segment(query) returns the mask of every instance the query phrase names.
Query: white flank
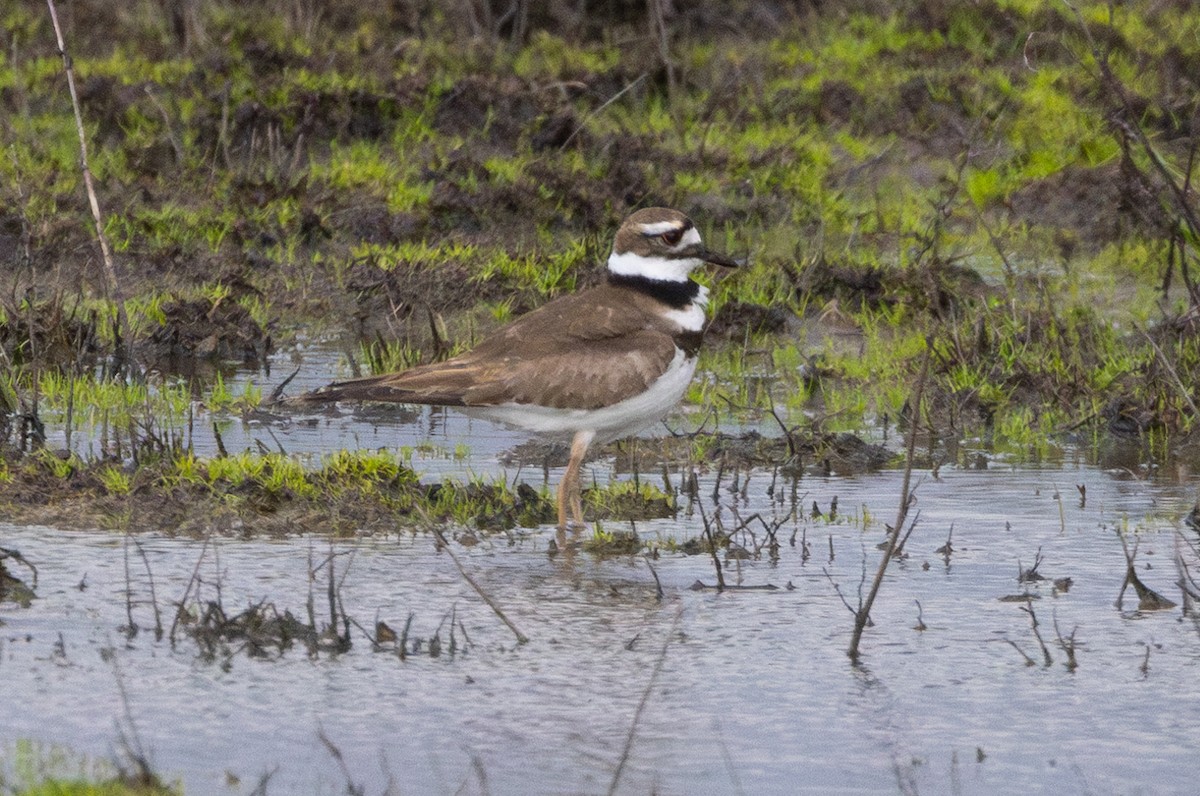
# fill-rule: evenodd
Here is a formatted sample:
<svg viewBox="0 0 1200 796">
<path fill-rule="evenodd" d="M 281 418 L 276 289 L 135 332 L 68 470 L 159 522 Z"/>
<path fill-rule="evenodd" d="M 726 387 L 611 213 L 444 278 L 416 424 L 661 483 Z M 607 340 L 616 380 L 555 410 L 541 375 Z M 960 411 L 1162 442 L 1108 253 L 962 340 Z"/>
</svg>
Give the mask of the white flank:
<svg viewBox="0 0 1200 796">
<path fill-rule="evenodd" d="M 534 405 L 509 403 L 496 406 L 463 408 L 467 414 L 537 433 L 559 433 L 586 430 L 595 431 L 599 443 L 607 442 L 636 432 L 660 419 L 680 402 L 693 376 L 697 361 L 695 357 L 688 357 L 679 349 L 665 372 L 645 391 L 610 406 L 594 410 L 553 408 Z"/>
<path fill-rule="evenodd" d="M 690 272 L 702 264 L 702 260 L 697 258 L 679 259 L 667 259 L 655 257 L 646 257 L 632 253 L 618 253 L 614 251 L 609 257 L 607 265 L 609 271 L 618 275 L 648 278 L 653 280 L 683 282 L 688 279 Z"/>
</svg>

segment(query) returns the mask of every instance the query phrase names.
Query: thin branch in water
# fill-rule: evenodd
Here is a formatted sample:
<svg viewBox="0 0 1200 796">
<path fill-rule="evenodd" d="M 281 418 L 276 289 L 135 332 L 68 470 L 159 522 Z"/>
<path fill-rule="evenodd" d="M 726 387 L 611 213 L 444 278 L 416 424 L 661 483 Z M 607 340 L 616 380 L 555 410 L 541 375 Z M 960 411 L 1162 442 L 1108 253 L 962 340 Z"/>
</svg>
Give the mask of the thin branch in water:
<svg viewBox="0 0 1200 796">
<path fill-rule="evenodd" d="M 946 543 L 934 552 L 942 556 L 945 563 L 948 567 L 953 552 L 952 537 L 955 523 L 951 522 Z"/>
<path fill-rule="evenodd" d="M 1079 627 L 1074 627 L 1069 635 L 1064 637 L 1060 631 L 1056 611 L 1053 615 L 1053 625 L 1059 646 L 1067 654 L 1067 661 L 1065 665 L 1068 670 L 1073 672 L 1078 668 L 1078 664 L 1075 653 L 1076 649 L 1075 634 Z"/>
<path fill-rule="evenodd" d="M 904 556 L 904 548 L 909 538 L 919 522 L 921 512 L 918 510 L 909 525 L 907 530 L 896 546 L 893 552 L 893 556 L 900 558 Z"/>
<path fill-rule="evenodd" d="M 301 366 L 298 365 L 294 370 L 273 389 L 269 397 L 263 404 L 270 406 L 280 403 L 285 389 L 301 370 Z"/>
<path fill-rule="evenodd" d="M 1118 609 L 1122 609 L 1123 598 L 1126 588 L 1131 585 L 1138 597 L 1138 611 L 1164 610 L 1176 607 L 1175 603 L 1145 585 L 1137 575 L 1134 563 L 1138 548 L 1136 542 L 1132 553 L 1128 547 L 1124 535 L 1118 531 L 1118 537 L 1121 542 L 1126 560 L 1126 574 L 1115 604 Z"/>
<path fill-rule="evenodd" d="M 1025 665 L 1029 667 L 1036 666 L 1036 661 L 1033 659 L 1013 641 L 1011 639 L 1005 638 L 1003 640 L 1015 649 L 1023 658 L 1025 662 Z"/>
<path fill-rule="evenodd" d="M 857 615 L 857 610 L 849 604 L 842 592 L 839 585 L 832 577 L 831 573 L 824 567 L 822 567 L 822 571 L 831 584 L 835 592 L 848 611 L 853 615 Z"/>
<path fill-rule="evenodd" d="M 656 584 L 656 599 L 661 602 L 664 596 L 664 592 L 660 580 L 648 554 L 643 556 Z"/>
<path fill-rule="evenodd" d="M 127 623 L 123 631 L 127 638 L 132 638 L 138 633 L 138 628 L 133 618 L 132 611 L 132 590 L 130 569 L 129 562 L 129 546 L 130 536 L 128 532 L 125 535 L 123 550 L 123 559 L 125 586 L 125 603 L 127 618 Z"/>
<path fill-rule="evenodd" d="M 1188 617 L 1199 634 L 1200 632 L 1200 612 L 1197 612 L 1195 605 L 1200 601 L 1200 587 L 1192 573 L 1187 562 L 1184 557 L 1184 547 L 1187 543 L 1182 534 L 1177 531 L 1176 538 L 1175 563 L 1179 578 L 1177 582 L 1182 594 L 1182 610 L 1183 616 Z"/>
<path fill-rule="evenodd" d="M 147 574 L 150 592 L 150 596 L 155 619 L 155 632 L 156 640 L 160 640 L 163 636 L 163 628 L 160 611 L 157 604 L 156 593 L 152 573 L 146 553 L 143 546 L 137 540 L 133 540 L 136 549 L 143 561 Z"/>
<path fill-rule="evenodd" d="M 1031 599 L 1026 599 L 1026 605 L 1020 608 L 1029 615 L 1033 634 L 1039 645 L 1043 654 L 1044 664 L 1047 668 L 1053 664 L 1053 659 L 1050 654 L 1049 650 L 1040 633 L 1039 629 L 1039 623 L 1036 616 Z"/>
<path fill-rule="evenodd" d="M 709 551 L 713 561 L 716 573 L 717 581 L 717 589 L 719 593 L 725 590 L 725 583 L 723 575 L 723 569 L 716 548 L 717 547 L 715 538 L 712 532 L 709 520 L 704 510 L 702 502 L 698 502 L 704 528 L 704 533 L 708 540 L 709 544 Z"/>
<path fill-rule="evenodd" d="M 346 791 L 349 796 L 364 796 L 366 787 L 353 782 L 348 766 L 340 749 L 328 738 L 323 729 L 318 727 L 318 737 L 322 744 L 337 763 L 346 781 Z"/>
<path fill-rule="evenodd" d="M 923 620 L 923 612 L 921 604 L 919 600 L 914 600 L 916 605 L 918 614 L 917 618 L 917 622 L 913 629 L 920 631 L 924 631 L 929 628 Z"/>
<path fill-rule="evenodd" d="M 117 763 L 124 784 L 144 787 L 161 788 L 162 784 L 153 771 L 133 718 L 131 705 L 117 657 L 114 653 L 110 658 L 114 676 L 121 702 L 124 726 L 120 728 L 120 743 L 126 761 Z"/>
<path fill-rule="evenodd" d="M 636 735 L 638 724 L 661 673 L 670 644 L 678 629 L 682 613 L 682 605 L 676 611 L 673 621 L 664 641 L 648 682 L 634 713 L 622 752 L 607 793 L 611 796 L 616 793 L 625 766 L 630 758 L 633 745 Z"/>
<path fill-rule="evenodd" d="M 466 582 L 474 589 L 491 609 L 514 634 L 519 644 L 526 644 L 530 639 L 517 628 L 493 599 L 466 570 L 449 545 L 445 536 L 440 528 L 433 526 L 432 530 L 442 549 L 447 553 Z"/>
<path fill-rule="evenodd" d="M 11 560 L 22 564 L 32 572 L 32 584 L 31 588 L 36 591 L 38 583 L 38 575 L 37 568 L 22 555 L 19 551 L 9 548 L 0 547 L 0 561 L 5 560 Z"/>
</svg>

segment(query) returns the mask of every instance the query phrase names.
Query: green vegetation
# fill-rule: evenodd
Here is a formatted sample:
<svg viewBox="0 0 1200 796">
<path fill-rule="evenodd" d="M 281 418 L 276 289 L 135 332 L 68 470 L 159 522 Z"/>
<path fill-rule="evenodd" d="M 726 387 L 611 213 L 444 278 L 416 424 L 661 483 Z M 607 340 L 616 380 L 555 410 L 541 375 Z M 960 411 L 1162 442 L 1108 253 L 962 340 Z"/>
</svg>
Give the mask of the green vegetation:
<svg viewBox="0 0 1200 796">
<path fill-rule="evenodd" d="M 738 2 L 718 3 L 729 24 L 714 25 L 698 8 L 679 9 L 661 40 L 649 35 L 641 6 L 596 6 L 591 22 L 536 9 L 520 30 L 510 21 L 329 1 L 318 16 L 287 4 L 200 0 L 179 18 L 145 2 L 73 8 L 68 31 L 107 234 L 114 247 L 129 330 L 116 328 L 116 305 L 98 273 L 70 108 L 44 5 L 22 0 L 3 13 L 0 65 L 0 252 L 0 404 L 34 408 L 42 422 L 128 443 L 152 426 L 165 449 L 183 450 L 187 425 L 251 413 L 265 400 L 257 385 L 232 393 L 220 373 L 196 384 L 156 376 L 144 384 L 113 381 L 109 366 L 119 334 L 135 342 L 135 357 L 262 361 L 269 336 L 353 334 L 359 360 L 376 372 L 460 352 L 487 330 L 555 295 L 595 282 L 615 224 L 634 206 L 666 203 L 690 212 L 713 247 L 750 255 L 750 266 L 710 281 L 716 323 L 689 401 L 715 408 L 721 421 L 780 423 L 813 435 L 886 427 L 904 415 L 915 363 L 933 346 L 929 423 L 936 433 L 1021 457 L 1047 457 L 1066 432 L 1094 444 L 1112 435 L 1138 437 L 1160 458 L 1196 440 L 1200 350 L 1198 254 L 1196 171 L 1200 13 L 1188 4 L 1080 2 L 1078 18 L 1069 5 L 1011 0 L 839 4 L 763 25 Z M 311 500 L 322 488 L 309 469 L 257 455 L 201 467 L 207 489 L 252 483 L 256 492 Z M 471 484 L 447 490 L 480 496 L 483 514 L 524 517 L 514 498 Z M 133 494 L 148 476 L 109 467 L 94 474 L 108 496 Z M 53 466 L 78 473 L 93 464 L 67 458 Z"/>
<path fill-rule="evenodd" d="M 142 771 L 140 777 L 121 771 L 106 761 L 93 760 L 61 747 L 22 740 L 15 743 L 0 756 L 0 791 L 18 796 L 172 796 L 182 793 L 181 786 L 164 786 L 150 771 Z"/>
</svg>

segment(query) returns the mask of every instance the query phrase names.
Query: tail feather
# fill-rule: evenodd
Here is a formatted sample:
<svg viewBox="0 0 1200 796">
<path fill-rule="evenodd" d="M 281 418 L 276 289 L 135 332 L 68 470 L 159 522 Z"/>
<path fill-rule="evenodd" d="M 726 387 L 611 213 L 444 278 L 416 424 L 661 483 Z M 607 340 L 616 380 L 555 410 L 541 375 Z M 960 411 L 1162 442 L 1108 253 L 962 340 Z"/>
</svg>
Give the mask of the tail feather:
<svg viewBox="0 0 1200 796">
<path fill-rule="evenodd" d="M 449 384 L 429 383 L 424 379 L 405 378 L 410 373 L 391 373 L 336 382 L 301 395 L 299 400 L 305 402 L 327 403 L 345 401 L 362 401 L 453 406 L 465 406 L 462 391 Z"/>
</svg>

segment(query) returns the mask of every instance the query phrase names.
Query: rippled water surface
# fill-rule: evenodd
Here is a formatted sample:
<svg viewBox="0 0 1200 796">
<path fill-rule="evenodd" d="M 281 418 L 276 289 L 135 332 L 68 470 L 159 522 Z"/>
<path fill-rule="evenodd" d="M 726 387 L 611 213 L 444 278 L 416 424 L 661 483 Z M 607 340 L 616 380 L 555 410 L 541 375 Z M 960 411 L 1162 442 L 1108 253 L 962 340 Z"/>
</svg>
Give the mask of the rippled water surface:
<svg viewBox="0 0 1200 796">
<path fill-rule="evenodd" d="M 272 770 L 269 793 L 344 792 L 346 778 L 319 737 L 323 733 L 342 753 L 351 780 L 377 793 L 393 782 L 399 792 L 607 792 L 619 771 L 618 792 L 700 793 L 1029 792 L 1191 793 L 1200 718 L 1200 633 L 1178 610 L 1144 614 L 1114 608 L 1125 561 L 1115 529 L 1134 530 L 1141 542 L 1137 561 L 1144 581 L 1175 600 L 1177 518 L 1190 503 L 1192 488 L 1160 486 L 1078 465 L 1069 470 L 945 471 L 917 488 L 920 523 L 909 542 L 910 558 L 890 568 L 858 669 L 844 657 L 852 620 L 833 586 L 854 601 L 864 561 L 873 569 L 883 521 L 894 515 L 899 473 L 800 482 L 804 505 L 839 500 L 838 519 L 791 519 L 780 528 L 781 557 L 726 564 L 729 580 L 779 590 L 691 591 L 694 581 L 714 582 L 712 561 L 668 552 L 653 564 L 665 593 L 660 601 L 645 559 L 548 556 L 551 528 L 454 548 L 465 566 L 531 641 L 521 646 L 425 534 L 334 542 L 346 574 L 342 590 L 347 614 L 369 628 L 378 616 L 397 629 L 413 613 L 412 636 L 432 637 L 452 609 L 463 623 L 451 656 L 444 624 L 441 656 L 376 653 L 358 630 L 349 653 L 310 658 L 297 646 L 278 658 L 204 662 L 186 637 L 173 648 L 146 631 L 126 640 L 124 539 L 119 535 L 0 525 L 2 543 L 38 565 L 38 598 L 29 609 L 4 604 L 0 674 L 6 686 L 4 740 L 37 739 L 105 757 L 117 742 L 123 682 L 133 721 L 157 768 L 195 793 L 233 792 L 228 773 L 250 784 Z M 302 538 L 279 541 L 217 539 L 200 564 L 207 594 L 235 610 L 262 599 L 303 614 L 310 558 L 327 554 L 328 540 Z M 202 551 L 199 540 L 142 536 L 161 610 L 180 598 Z M 1033 604 L 1054 664 L 1045 667 L 1026 612 L 999 597 L 1019 592 L 1018 561 L 1029 567 L 1040 547 L 1043 575 L 1074 579 L 1069 592 L 1055 596 L 1047 581 L 1036 585 Z M 701 523 L 682 516 L 638 526 L 643 537 L 694 537 Z M 145 628 L 153 624 L 145 566 L 133 557 L 134 619 Z M 1054 621 L 1065 636 L 1074 629 L 1079 667 L 1072 673 L 1055 639 Z M 769 510 L 769 498 L 752 488 L 741 514 Z M 954 524 L 950 564 L 936 553 Z M 1076 483 L 1087 484 L 1088 503 L 1080 508 Z M 1029 667 L 1009 639 L 1039 663 Z M 918 600 L 926 630 L 916 631 Z"/>
<path fill-rule="evenodd" d="M 410 638 L 440 637 L 442 654 L 377 652 L 357 627 L 348 653 L 308 656 L 300 644 L 278 657 L 202 659 L 192 639 L 156 640 L 146 563 L 132 554 L 128 581 L 124 535 L 0 524 L 0 546 L 18 550 L 38 568 L 37 598 L 28 609 L 0 603 L 0 678 L 5 692 L 0 737 L 6 755 L 19 738 L 64 745 L 81 754 L 108 758 L 125 730 L 122 686 L 134 728 L 158 772 L 194 793 L 247 793 L 269 772 L 268 793 L 345 793 L 348 780 L 368 792 L 521 793 L 1194 793 L 1200 737 L 1200 628 L 1178 609 L 1138 614 L 1133 593 L 1115 608 L 1126 565 L 1117 530 L 1137 541 L 1137 571 L 1148 585 L 1178 602 L 1176 554 L 1195 568 L 1194 533 L 1180 522 L 1197 495 L 1194 479 L 1168 484 L 1081 464 L 1070 457 L 1053 469 L 1007 466 L 918 474 L 916 526 L 903 559 L 888 570 L 858 668 L 845 655 L 853 620 L 842 599 L 856 602 L 864 571 L 874 573 L 885 523 L 894 519 L 902 476 L 894 470 L 848 478 L 802 478 L 781 504 L 767 493 L 771 472 L 753 472 L 744 499 L 725 492 L 704 510 L 731 528 L 756 513 L 778 528 L 779 558 L 771 560 L 762 522 L 734 538 L 760 555 L 724 564 L 729 583 L 777 589 L 691 590 L 695 581 L 716 582 L 711 558 L 673 551 L 703 529 L 698 511 L 636 525 L 643 539 L 663 541 L 662 556 L 597 559 L 586 553 L 549 555 L 553 528 L 528 529 L 451 547 L 469 573 L 530 640 L 521 645 L 425 532 L 333 541 L 346 614 L 367 630 L 380 618 L 398 631 L 412 617 Z M 305 617 L 310 562 L 328 556 L 332 542 L 320 536 L 279 540 L 219 538 L 203 541 L 140 534 L 164 622 L 197 570 L 205 599 L 220 600 L 230 614 L 261 600 Z M 236 422 L 224 431 L 229 448 L 281 444 L 291 454 L 433 441 L 442 452 L 469 443 L 470 456 L 431 455 L 413 462 L 429 476 L 485 474 L 541 482 L 500 464 L 497 455 L 525 437 L 454 416 L 424 413 L 413 416 L 342 414 L 266 426 Z M 1024 605 L 999 599 L 1028 589 L 1051 663 L 1047 666 Z M 1069 670 L 1054 627 L 1074 636 L 1078 669 Z M 1018 584 L 1017 571 L 1035 562 L 1046 581 Z M 127 639 L 127 582 L 141 633 Z M 584 478 L 612 478 L 613 461 L 600 458 Z M 323 572 L 315 592 L 318 617 L 326 616 Z M 701 495 L 712 495 L 714 472 L 700 472 Z M 1057 593 L 1050 581 L 1068 576 L 1070 591 Z M 938 553 L 954 529 L 949 559 Z M 456 620 L 454 651 L 449 650 L 451 616 Z M 321 735 L 343 756 L 341 768 Z"/>
</svg>

